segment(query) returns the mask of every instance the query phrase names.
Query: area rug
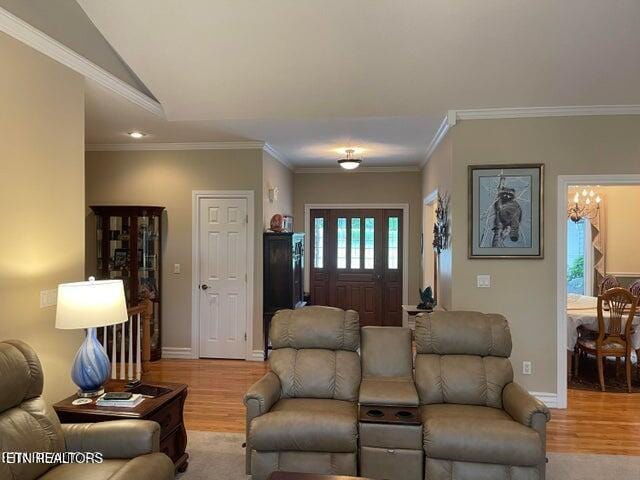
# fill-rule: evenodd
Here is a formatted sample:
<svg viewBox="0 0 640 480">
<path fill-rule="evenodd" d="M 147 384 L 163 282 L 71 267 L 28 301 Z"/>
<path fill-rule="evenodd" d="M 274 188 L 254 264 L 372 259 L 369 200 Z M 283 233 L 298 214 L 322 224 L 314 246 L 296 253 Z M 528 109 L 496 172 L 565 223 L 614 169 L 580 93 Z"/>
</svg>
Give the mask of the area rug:
<svg viewBox="0 0 640 480">
<path fill-rule="evenodd" d="M 185 473 L 178 475 L 177 480 L 245 480 L 250 479 L 244 473 L 245 463 L 244 450 L 242 446 L 244 439 L 244 434 L 189 431 L 187 450 L 190 456 L 188 469 Z M 581 454 L 548 453 L 549 463 L 547 469 L 547 480 L 592 480 L 614 479 L 619 480 L 640 478 L 640 457 L 629 456 Z"/>
<path fill-rule="evenodd" d="M 572 376 L 568 383 L 568 388 L 576 389 L 580 390 L 601 391 L 597 370 L 597 366 L 595 357 L 590 356 L 580 359 L 579 377 Z M 624 362 L 621 362 L 621 368 L 619 373 L 616 377 L 616 371 L 615 360 L 611 359 L 606 359 L 604 363 L 604 375 L 606 392 L 623 393 L 628 393 L 624 368 Z M 632 366 L 632 393 L 640 393 L 640 380 L 635 362 Z"/>
</svg>

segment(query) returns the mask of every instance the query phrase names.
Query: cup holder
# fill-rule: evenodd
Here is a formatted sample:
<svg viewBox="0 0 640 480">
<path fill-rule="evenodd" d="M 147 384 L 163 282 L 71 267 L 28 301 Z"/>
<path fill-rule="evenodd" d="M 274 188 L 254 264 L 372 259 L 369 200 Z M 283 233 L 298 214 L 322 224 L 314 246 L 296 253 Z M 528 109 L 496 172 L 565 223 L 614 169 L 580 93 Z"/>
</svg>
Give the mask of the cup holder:
<svg viewBox="0 0 640 480">
<path fill-rule="evenodd" d="M 396 417 L 402 419 L 414 418 L 414 414 L 411 412 L 405 410 L 401 410 L 396 413 Z"/>
<path fill-rule="evenodd" d="M 372 410 L 368 410 L 366 413 L 367 416 L 375 418 L 379 418 L 384 416 L 384 412 L 380 411 L 382 410 L 374 409 L 370 409 Z"/>
</svg>

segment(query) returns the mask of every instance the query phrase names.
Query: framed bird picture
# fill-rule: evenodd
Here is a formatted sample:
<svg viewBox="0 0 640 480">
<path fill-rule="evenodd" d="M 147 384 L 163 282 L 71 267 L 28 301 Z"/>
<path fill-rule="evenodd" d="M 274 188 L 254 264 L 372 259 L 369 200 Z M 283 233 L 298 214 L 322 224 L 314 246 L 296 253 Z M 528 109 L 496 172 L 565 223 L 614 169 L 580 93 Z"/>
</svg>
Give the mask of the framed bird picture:
<svg viewBox="0 0 640 480">
<path fill-rule="evenodd" d="M 468 255 L 470 259 L 484 258 L 503 259 L 507 258 L 536 259 L 543 259 L 543 200 L 544 164 L 517 164 L 515 165 L 472 165 L 468 166 L 469 196 L 469 248 Z"/>
</svg>

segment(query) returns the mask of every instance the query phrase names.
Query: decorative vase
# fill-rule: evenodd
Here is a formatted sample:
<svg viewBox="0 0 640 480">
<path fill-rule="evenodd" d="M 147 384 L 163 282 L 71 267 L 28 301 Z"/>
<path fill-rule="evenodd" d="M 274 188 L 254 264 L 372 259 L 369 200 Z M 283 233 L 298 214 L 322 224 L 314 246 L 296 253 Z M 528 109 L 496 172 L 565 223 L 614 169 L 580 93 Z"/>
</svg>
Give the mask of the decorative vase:
<svg viewBox="0 0 640 480">
<path fill-rule="evenodd" d="M 71 372 L 72 380 L 81 390 L 77 393 L 81 397 L 89 397 L 101 395 L 105 391 L 102 387 L 109 377 L 111 372 L 111 364 L 104 348 L 97 338 L 97 333 L 96 328 L 88 328 L 85 339 L 82 344 L 75 357 Z"/>
</svg>

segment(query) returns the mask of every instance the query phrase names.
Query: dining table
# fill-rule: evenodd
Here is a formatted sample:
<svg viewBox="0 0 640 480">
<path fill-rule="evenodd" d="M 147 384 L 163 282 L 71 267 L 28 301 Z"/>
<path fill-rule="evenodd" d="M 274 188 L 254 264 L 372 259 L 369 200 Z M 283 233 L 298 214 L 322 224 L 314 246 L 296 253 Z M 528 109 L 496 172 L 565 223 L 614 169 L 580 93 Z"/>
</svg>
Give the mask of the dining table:
<svg viewBox="0 0 640 480">
<path fill-rule="evenodd" d="M 569 294 L 567 301 L 567 350 L 573 352 L 578 338 L 578 327 L 582 327 L 597 333 L 598 326 L 597 297 L 574 294 Z M 631 336 L 631 345 L 633 350 L 640 350 L 640 328 L 635 328 L 634 332 Z M 632 325 L 636 326 L 640 324 L 640 316 L 635 315 Z M 604 317 L 605 325 L 608 325 L 608 312 L 604 311 Z M 624 330 L 626 323 L 626 316 L 622 317 L 623 324 L 622 329 Z"/>
</svg>

